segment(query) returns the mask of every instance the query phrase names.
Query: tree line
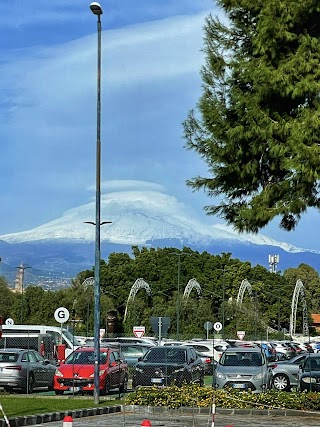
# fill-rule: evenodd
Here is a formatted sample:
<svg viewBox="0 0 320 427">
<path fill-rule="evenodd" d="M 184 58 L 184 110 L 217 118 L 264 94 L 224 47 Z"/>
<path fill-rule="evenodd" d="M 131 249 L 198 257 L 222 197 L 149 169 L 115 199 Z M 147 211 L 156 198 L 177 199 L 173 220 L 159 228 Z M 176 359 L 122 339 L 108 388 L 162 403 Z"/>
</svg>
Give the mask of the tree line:
<svg viewBox="0 0 320 427">
<path fill-rule="evenodd" d="M 234 259 L 230 253 L 212 255 L 205 251 L 200 253 L 185 246 L 181 251 L 175 248 L 150 248 L 133 246 L 131 255 L 124 253 L 111 253 L 107 261 L 101 259 L 101 328 L 106 328 L 109 335 L 132 334 L 133 326 L 144 325 L 146 329 L 146 335 L 153 335 L 150 323 L 150 317 L 170 317 L 172 323 L 167 335 L 175 339 L 179 321 L 179 338 L 204 338 L 206 334 L 203 323 L 219 321 L 225 325 L 225 336 L 236 338 L 237 330 L 245 330 L 247 338 L 265 339 L 267 334 L 266 325 L 277 331 L 289 330 L 292 296 L 296 282 L 299 278 L 304 284 L 309 314 L 320 312 L 320 279 L 318 273 L 310 266 L 303 264 L 296 268 L 287 269 L 282 273 L 271 273 L 261 265 L 253 266 L 249 263 Z M 93 280 L 94 269 L 79 272 L 69 287 L 52 291 L 44 291 L 41 286 L 26 285 L 23 294 L 14 293 L 4 278 L 0 278 L 0 288 L 1 292 L 0 309 L 3 319 L 12 318 L 15 323 L 55 325 L 54 310 L 62 305 L 70 311 L 69 327 L 73 328 L 77 335 L 93 336 L 94 300 Z M 130 291 L 137 278 L 142 278 L 151 288 L 151 296 L 142 289 L 138 291 L 133 301 L 127 304 Z M 252 296 L 245 292 L 241 308 L 236 302 L 240 284 L 246 278 L 252 286 Z M 188 298 L 183 298 L 183 292 L 186 285 L 193 278 L 201 285 L 201 296 L 193 289 Z M 302 304 L 298 304 L 297 321 L 297 332 L 302 332 Z M 310 327 L 310 334 L 315 333 L 314 329 Z M 128 315 L 124 321 L 126 306 Z"/>
</svg>

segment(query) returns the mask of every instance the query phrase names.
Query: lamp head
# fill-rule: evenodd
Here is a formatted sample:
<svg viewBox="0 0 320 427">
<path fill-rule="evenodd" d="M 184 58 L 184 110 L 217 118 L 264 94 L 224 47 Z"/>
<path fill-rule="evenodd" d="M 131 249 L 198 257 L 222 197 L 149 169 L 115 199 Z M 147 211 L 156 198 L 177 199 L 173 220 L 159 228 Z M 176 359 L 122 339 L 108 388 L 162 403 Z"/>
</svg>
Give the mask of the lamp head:
<svg viewBox="0 0 320 427">
<path fill-rule="evenodd" d="M 97 2 L 93 2 L 90 4 L 90 8 L 93 13 L 94 14 L 99 16 L 104 13 L 103 12 L 101 5 Z"/>
</svg>

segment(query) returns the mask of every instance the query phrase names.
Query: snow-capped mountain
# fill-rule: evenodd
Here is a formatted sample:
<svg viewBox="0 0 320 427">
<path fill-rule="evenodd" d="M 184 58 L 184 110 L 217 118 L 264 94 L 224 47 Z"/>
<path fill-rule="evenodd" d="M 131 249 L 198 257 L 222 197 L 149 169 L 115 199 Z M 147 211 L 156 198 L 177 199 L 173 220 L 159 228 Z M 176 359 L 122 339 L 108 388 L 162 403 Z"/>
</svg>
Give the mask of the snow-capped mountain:
<svg viewBox="0 0 320 427">
<path fill-rule="evenodd" d="M 110 252 L 131 252 L 131 245 L 139 245 L 159 247 L 172 246 L 177 247 L 188 246 L 195 250 L 206 250 L 212 253 L 231 252 L 233 256 L 254 263 L 267 264 L 267 253 L 281 253 L 281 268 L 294 267 L 308 259 L 313 261 L 309 263 L 316 268 L 320 267 L 320 253 L 297 248 L 284 242 L 278 242 L 261 234 L 239 234 L 230 227 L 221 224 L 211 225 L 204 224 L 193 214 L 191 209 L 173 197 L 158 191 L 149 190 L 145 191 L 127 191 L 115 192 L 101 198 L 101 221 L 110 221 L 112 222 L 101 226 L 101 243 L 102 255 L 105 259 Z M 94 255 L 95 226 L 84 223 L 88 221 L 94 222 L 95 214 L 95 201 L 66 211 L 61 217 L 30 230 L 0 236 L 0 248 L 4 264 L 15 265 L 22 262 L 40 270 L 60 275 L 74 275 L 83 269 L 92 268 Z"/>
<path fill-rule="evenodd" d="M 261 234 L 240 234 L 233 231 L 231 227 L 220 224 L 210 226 L 202 223 L 190 214 L 190 209 L 171 196 L 155 191 L 127 191 L 123 192 L 116 192 L 104 197 L 101 202 L 101 219 L 112 222 L 101 227 L 101 241 L 105 240 L 115 244 L 138 245 L 145 244 L 149 241 L 164 239 L 176 239 L 196 244 L 198 243 L 205 244 L 211 241 L 224 240 L 261 245 L 275 246 L 290 252 L 300 252 L 304 250 L 283 242 L 278 242 Z M 93 202 L 67 211 L 59 218 L 30 230 L 22 232 L 2 235 L 0 239 L 8 243 L 16 243 L 55 239 L 56 240 L 77 240 L 92 242 L 95 236 L 93 227 L 83 223 L 94 220 L 95 210 L 95 203 Z"/>
</svg>

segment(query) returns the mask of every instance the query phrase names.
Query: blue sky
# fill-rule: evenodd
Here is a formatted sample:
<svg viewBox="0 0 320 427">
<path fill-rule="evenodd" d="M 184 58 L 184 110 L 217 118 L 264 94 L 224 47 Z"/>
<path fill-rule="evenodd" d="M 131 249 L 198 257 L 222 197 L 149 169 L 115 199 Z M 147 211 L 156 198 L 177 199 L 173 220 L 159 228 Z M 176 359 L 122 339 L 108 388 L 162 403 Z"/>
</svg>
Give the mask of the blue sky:
<svg viewBox="0 0 320 427">
<path fill-rule="evenodd" d="M 0 115 L 0 136 L 1 140 L 0 163 L 0 235 L 31 229 L 60 216 L 64 211 L 86 203 L 94 197 L 96 116 L 96 19 L 89 9 L 90 0 L 53 0 L 42 2 L 31 0 L 1 0 L 0 5 L 0 86 L 1 90 Z M 213 0 L 102 0 L 103 13 L 102 20 L 102 187 L 105 192 L 127 179 L 141 189 L 146 182 L 163 187 L 165 191 L 198 213 L 199 218 L 208 223 L 216 223 L 222 220 L 204 216 L 202 207 L 211 202 L 202 192 L 194 193 L 185 184 L 186 179 L 206 173 L 206 167 L 196 153 L 185 151 L 182 136 L 182 122 L 201 94 L 201 81 L 199 72 L 204 59 L 201 50 L 205 15 L 218 13 Z M 295 232 L 287 233 L 280 231 L 276 222 L 262 231 L 269 236 L 301 247 L 319 249 L 315 230 L 320 224 L 319 213 L 309 211 Z"/>
</svg>

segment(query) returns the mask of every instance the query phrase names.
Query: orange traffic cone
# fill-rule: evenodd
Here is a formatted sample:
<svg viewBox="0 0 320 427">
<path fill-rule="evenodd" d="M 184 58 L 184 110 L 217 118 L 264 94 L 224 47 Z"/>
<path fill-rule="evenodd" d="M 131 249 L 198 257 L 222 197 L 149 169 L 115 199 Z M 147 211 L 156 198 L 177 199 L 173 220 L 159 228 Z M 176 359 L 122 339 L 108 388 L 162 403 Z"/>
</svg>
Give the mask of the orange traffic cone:
<svg viewBox="0 0 320 427">
<path fill-rule="evenodd" d="M 146 419 L 142 421 L 141 426 L 144 427 L 151 427 L 152 425 L 151 421 L 147 419 Z"/>
</svg>

